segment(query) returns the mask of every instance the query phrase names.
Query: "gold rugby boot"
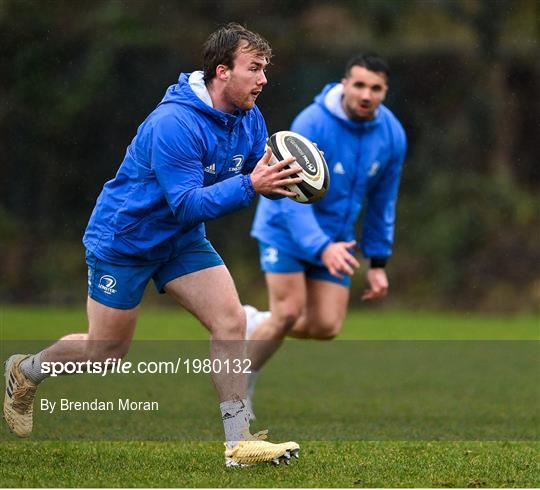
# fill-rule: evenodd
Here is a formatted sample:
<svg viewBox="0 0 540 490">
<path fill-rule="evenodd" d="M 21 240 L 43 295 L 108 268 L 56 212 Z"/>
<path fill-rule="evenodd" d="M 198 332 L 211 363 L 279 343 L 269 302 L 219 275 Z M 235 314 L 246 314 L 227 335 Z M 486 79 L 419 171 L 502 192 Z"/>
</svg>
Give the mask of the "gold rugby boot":
<svg viewBox="0 0 540 490">
<path fill-rule="evenodd" d="M 28 437 L 32 430 L 33 426 L 33 403 L 35 395 L 37 389 L 37 385 L 25 376 L 20 369 L 20 363 L 31 354 L 18 354 L 10 357 L 5 363 L 5 380 L 6 384 L 3 411 L 4 418 L 10 430 L 20 437 Z"/>
<path fill-rule="evenodd" d="M 268 431 L 261 431 L 248 439 L 240 441 L 231 449 L 225 449 L 225 463 L 227 467 L 243 467 L 266 462 L 278 465 L 282 462 L 289 465 L 291 457 L 299 458 L 299 445 L 295 442 L 289 442 L 277 444 L 271 443 L 264 440 Z"/>
</svg>

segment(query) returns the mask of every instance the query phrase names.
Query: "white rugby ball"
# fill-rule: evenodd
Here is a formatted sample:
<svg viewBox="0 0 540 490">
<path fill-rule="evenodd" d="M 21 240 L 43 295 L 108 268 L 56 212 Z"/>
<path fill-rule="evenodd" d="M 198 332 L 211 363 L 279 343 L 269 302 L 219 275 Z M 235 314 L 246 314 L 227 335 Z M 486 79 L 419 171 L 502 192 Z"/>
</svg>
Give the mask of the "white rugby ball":
<svg viewBox="0 0 540 490">
<path fill-rule="evenodd" d="M 302 169 L 298 176 L 302 178 L 303 182 L 286 186 L 288 190 L 294 192 L 298 195 L 292 199 L 300 203 L 313 203 L 321 199 L 325 194 L 329 187 L 330 180 L 328 168 L 323 155 L 312 142 L 300 134 L 290 131 L 280 131 L 275 133 L 268 139 L 267 144 L 272 149 L 273 155 L 269 163 L 271 165 L 290 157 L 296 158 L 296 162 Z"/>
</svg>

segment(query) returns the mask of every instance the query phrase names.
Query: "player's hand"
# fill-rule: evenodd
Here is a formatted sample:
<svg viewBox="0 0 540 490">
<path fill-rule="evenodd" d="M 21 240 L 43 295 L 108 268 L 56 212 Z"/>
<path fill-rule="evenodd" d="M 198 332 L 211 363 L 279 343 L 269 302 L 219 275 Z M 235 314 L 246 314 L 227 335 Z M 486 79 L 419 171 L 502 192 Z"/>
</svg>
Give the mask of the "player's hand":
<svg viewBox="0 0 540 490">
<path fill-rule="evenodd" d="M 278 194 L 289 197 L 296 197 L 295 193 L 290 191 L 284 187 L 285 185 L 298 184 L 302 182 L 301 177 L 295 177 L 301 170 L 301 166 L 293 163 L 297 160 L 291 157 L 276 163 L 270 166 L 269 162 L 272 156 L 272 151 L 268 146 L 263 156 L 258 162 L 250 176 L 255 192 L 262 194 Z M 293 165 L 288 169 L 284 168 L 289 165 Z"/>
<path fill-rule="evenodd" d="M 368 284 L 368 289 L 365 290 L 362 296 L 362 301 L 371 301 L 381 299 L 387 295 L 389 285 L 385 269 L 381 268 L 373 268 L 368 270 L 366 276 Z"/>
<path fill-rule="evenodd" d="M 353 275 L 355 270 L 361 265 L 349 250 L 350 249 L 355 247 L 357 241 L 351 241 L 349 242 L 335 242 L 328 245 L 323 251 L 321 257 L 322 262 L 333 276 L 342 279 L 343 277 L 342 273 L 349 275 Z"/>
</svg>

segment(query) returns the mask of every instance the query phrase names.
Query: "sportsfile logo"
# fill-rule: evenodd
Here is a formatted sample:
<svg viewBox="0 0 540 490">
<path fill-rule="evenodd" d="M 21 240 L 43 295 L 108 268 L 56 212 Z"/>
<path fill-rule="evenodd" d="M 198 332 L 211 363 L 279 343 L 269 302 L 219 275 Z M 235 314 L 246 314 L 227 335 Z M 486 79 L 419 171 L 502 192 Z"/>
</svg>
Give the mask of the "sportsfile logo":
<svg viewBox="0 0 540 490">
<path fill-rule="evenodd" d="M 100 278 L 98 288 L 103 290 L 105 293 L 110 295 L 116 293 L 117 291 L 114 287 L 116 284 L 116 280 L 113 276 L 109 275 L 105 275 Z"/>
</svg>

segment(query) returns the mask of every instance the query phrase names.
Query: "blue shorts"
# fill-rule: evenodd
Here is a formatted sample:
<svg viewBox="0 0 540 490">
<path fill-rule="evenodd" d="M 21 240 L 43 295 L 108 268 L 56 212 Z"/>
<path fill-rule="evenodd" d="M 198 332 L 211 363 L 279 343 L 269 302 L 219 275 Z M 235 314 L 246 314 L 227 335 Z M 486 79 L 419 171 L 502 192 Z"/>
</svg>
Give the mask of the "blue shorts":
<svg viewBox="0 0 540 490">
<path fill-rule="evenodd" d="M 274 273 L 288 273 L 303 272 L 308 279 L 321 280 L 332 282 L 348 287 L 350 286 L 350 276 L 343 274 L 343 278 L 340 279 L 332 275 L 325 266 L 316 264 L 299 259 L 263 242 L 259 242 L 260 258 L 261 269 L 265 272 Z"/>
<path fill-rule="evenodd" d="M 88 267 L 88 296 L 100 303 L 113 308 L 122 309 L 130 309 L 135 307 L 140 303 L 147 284 L 152 278 L 159 293 L 163 294 L 165 285 L 172 280 L 187 274 L 222 264 L 224 262 L 206 238 L 188 247 L 170 260 L 165 262 L 151 264 L 133 265 L 118 265 L 101 260 L 88 250 L 86 254 L 86 260 Z"/>
</svg>

